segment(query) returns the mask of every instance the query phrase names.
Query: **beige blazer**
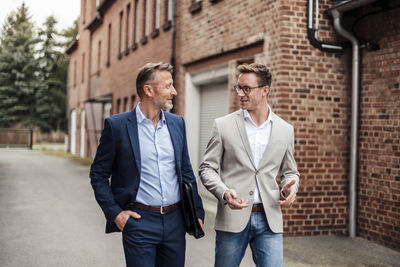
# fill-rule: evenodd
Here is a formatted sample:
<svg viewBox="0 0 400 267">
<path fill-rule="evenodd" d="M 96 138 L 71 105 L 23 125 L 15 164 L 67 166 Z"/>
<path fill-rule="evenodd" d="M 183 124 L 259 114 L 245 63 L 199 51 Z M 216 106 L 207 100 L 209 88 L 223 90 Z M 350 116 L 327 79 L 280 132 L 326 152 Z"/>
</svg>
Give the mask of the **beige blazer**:
<svg viewBox="0 0 400 267">
<path fill-rule="evenodd" d="M 267 219 L 271 230 L 276 233 L 283 233 L 282 212 L 278 201 L 280 197 L 280 189 L 276 181 L 276 177 L 279 173 L 281 188 L 292 180 L 296 180 L 294 187 L 297 193 L 299 182 L 299 175 L 294 157 L 294 127 L 272 112 L 272 128 L 269 142 L 257 170 L 255 166 L 244 123 L 243 110 L 238 111 L 216 119 L 213 126 L 210 139 L 205 152 L 203 160 L 199 168 L 200 178 L 203 184 L 218 200 L 218 205 L 215 226 L 216 230 L 232 232 L 241 232 L 248 223 L 251 213 L 251 207 L 254 200 L 253 194 L 257 183 Z M 226 189 L 234 189 L 240 198 L 248 199 L 250 207 L 240 210 L 232 210 L 223 199 L 223 194 Z"/>
</svg>

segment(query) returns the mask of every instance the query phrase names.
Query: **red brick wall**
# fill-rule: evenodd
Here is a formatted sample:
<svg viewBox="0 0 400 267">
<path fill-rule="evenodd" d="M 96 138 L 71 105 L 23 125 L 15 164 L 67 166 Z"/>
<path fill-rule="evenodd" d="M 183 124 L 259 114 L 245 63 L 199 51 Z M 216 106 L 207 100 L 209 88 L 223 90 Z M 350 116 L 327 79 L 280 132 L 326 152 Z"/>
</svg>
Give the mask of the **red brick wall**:
<svg viewBox="0 0 400 267">
<path fill-rule="evenodd" d="M 178 47 L 179 64 L 183 65 L 177 78 L 178 85 L 183 88 L 185 71 L 191 71 L 192 65 L 201 60 L 203 66 L 217 64 L 214 58 L 261 40 L 264 47 L 262 53 L 253 54 L 254 61 L 266 64 L 270 67 L 273 75 L 272 90 L 269 101 L 274 111 L 286 120 L 294 125 L 296 138 L 295 155 L 301 175 L 301 184 L 297 203 L 292 209 L 285 209 L 284 216 L 285 234 L 290 235 L 343 234 L 347 233 L 347 187 L 349 128 L 349 89 L 345 69 L 347 62 L 345 57 L 319 51 L 310 45 L 306 35 L 306 1 L 258 1 L 254 0 L 244 1 L 219 1 L 215 4 L 203 0 L 201 11 L 191 14 L 188 10 L 191 4 L 191 0 L 186 0 L 178 7 Z M 230 71 L 229 84 L 232 85 L 237 81 L 234 69 L 238 60 L 244 59 L 239 56 L 230 58 Z M 325 38 L 331 38 L 332 34 L 328 18 L 324 17 L 319 23 L 325 28 L 320 34 Z M 177 110 L 182 114 L 184 109 L 184 93 L 181 93 Z M 236 95 L 232 91 L 231 102 L 231 111 L 238 108 Z"/>
<path fill-rule="evenodd" d="M 230 87 L 236 82 L 235 66 L 243 59 L 268 64 L 273 74 L 272 90 L 269 101 L 273 111 L 295 126 L 295 155 L 301 175 L 301 184 L 297 203 L 289 209 L 284 210 L 285 235 L 348 234 L 348 178 L 351 83 L 351 54 L 349 50 L 342 54 L 322 52 L 311 46 L 307 38 L 306 25 L 307 0 L 219 0 L 214 3 L 204 0 L 200 3 L 201 9 L 192 14 L 189 10 L 192 5 L 192 0 L 177 1 L 176 73 L 175 82 L 178 93 L 175 112 L 184 116 L 185 104 L 185 73 L 228 62 L 229 72 L 228 82 Z M 360 149 L 358 205 L 358 235 L 398 249 L 400 241 L 399 209 L 400 189 L 400 129 L 399 100 L 400 66 L 399 53 L 400 45 L 399 10 L 370 17 L 355 29 L 365 40 L 372 40 L 382 45 L 379 51 L 363 51 L 360 130 Z M 112 93 L 115 113 L 117 100 L 128 97 L 128 105 L 135 92 L 135 80 L 138 68 L 148 61 L 169 61 L 171 53 L 171 31 L 160 30 L 160 34 L 143 45 L 139 42 L 136 50 L 118 59 L 119 14 L 130 2 L 132 11 L 133 0 L 115 1 L 104 17 L 103 23 L 92 35 L 80 25 L 79 47 L 71 56 L 71 63 L 77 59 L 77 85 L 73 87 L 73 72 L 70 64 L 69 87 L 69 111 L 73 108 L 82 109 L 85 99 Z M 331 19 L 323 12 L 332 5 L 332 0 L 319 1 L 320 13 L 318 39 L 332 41 L 340 40 L 334 32 Z M 112 41 L 110 65 L 106 67 L 107 31 L 110 21 L 112 25 Z M 91 64 L 91 70 L 87 69 L 85 82 L 81 83 L 81 61 L 83 51 L 86 55 L 86 69 Z M 97 77 L 97 46 L 100 39 L 102 43 L 102 60 L 99 75 Z M 233 89 L 230 96 L 230 111 L 236 110 L 239 106 Z M 161 26 L 165 20 L 164 6 L 166 1 L 162 1 Z M 139 0 L 139 11 L 143 12 L 143 1 Z M 81 113 L 77 112 L 78 124 Z M 77 135 L 78 152 L 80 139 Z M 89 95 L 89 85 L 93 89 Z"/>
<path fill-rule="evenodd" d="M 365 20 L 363 29 L 357 29 L 360 36 L 376 42 L 381 48 L 377 51 L 371 51 L 363 50 L 361 103 L 360 142 L 359 192 L 358 229 L 360 236 L 400 250 L 400 108 L 400 26 L 400 9 L 392 11 L 374 15 Z"/>
<path fill-rule="evenodd" d="M 350 73 L 346 68 L 347 60 L 345 56 L 322 52 L 311 46 L 306 36 L 306 7 L 307 1 L 283 1 L 278 11 L 281 15 L 279 21 L 280 26 L 279 41 L 270 50 L 274 64 L 272 70 L 275 77 L 271 99 L 275 111 L 295 126 L 295 154 L 301 176 L 301 186 L 298 196 L 298 203 L 291 209 L 286 209 L 284 216 L 285 232 L 290 235 L 347 234 L 347 204 L 349 126 L 349 84 L 345 73 Z M 327 29 L 320 32 L 319 38 L 328 38 L 332 29 L 329 25 L 329 20 L 323 17 L 320 21 L 320 27 Z"/>
<path fill-rule="evenodd" d="M 133 15 L 134 0 L 124 0 L 114 2 L 104 15 L 102 24 L 92 33 L 85 27 L 91 22 L 94 17 L 88 17 L 92 11 L 87 11 L 87 16 L 84 24 L 81 16 L 79 22 L 79 44 L 77 49 L 71 53 L 70 57 L 69 76 L 69 92 L 68 117 L 74 108 L 77 112 L 77 123 L 76 150 L 79 154 L 80 144 L 80 112 L 85 108 L 84 104 L 87 100 L 106 95 L 112 94 L 113 102 L 113 113 L 123 112 L 122 108 L 124 101 L 124 97 L 128 99 L 127 105 L 130 107 L 138 101 L 136 94 L 136 78 L 139 68 L 148 62 L 170 61 L 171 49 L 171 31 L 168 27 L 165 31 L 162 27 L 167 19 L 165 16 L 166 1 L 161 1 L 161 19 L 159 33 L 157 36 L 147 36 L 147 43 L 143 44 L 139 41 L 144 37 L 140 34 L 136 49 L 132 50 L 133 40 L 128 46 L 127 53 L 123 53 L 119 58 L 119 42 L 120 12 L 124 11 L 124 17 L 123 21 L 125 24 L 126 19 L 127 5 L 130 4 L 130 11 Z M 142 29 L 143 21 L 144 1 L 138 1 L 139 18 L 139 29 Z M 110 64 L 107 66 L 108 32 L 108 26 L 111 22 L 111 33 Z M 100 66 L 99 69 L 97 63 L 98 57 L 98 44 L 101 40 L 101 49 Z M 74 87 L 74 62 L 77 61 L 77 67 L 76 84 Z M 93 9 L 93 5 L 94 0 L 86 0 L 89 9 Z M 82 71 L 82 54 L 85 53 L 84 73 Z M 117 102 L 119 99 L 121 103 L 121 108 L 117 111 Z M 135 96 L 135 103 L 132 103 L 132 96 Z M 154 25 L 152 18 L 150 25 Z M 84 75 L 84 82 L 82 82 L 82 75 Z M 150 35 L 153 30 L 150 26 Z M 152 3 L 156 1 L 149 1 Z"/>
<path fill-rule="evenodd" d="M 136 95 L 136 78 L 139 68 L 148 62 L 158 62 L 160 61 L 169 62 L 171 50 L 171 36 L 170 31 L 165 31 L 159 28 L 159 35 L 154 38 L 147 36 L 147 43 L 143 45 L 140 41 L 144 36 L 140 35 L 136 50 L 132 50 L 132 43 L 129 45 L 128 54 L 123 53 L 121 59 L 118 58 L 119 52 L 118 46 L 119 34 L 119 13 L 123 10 L 126 17 L 127 4 L 131 4 L 131 12 L 133 12 L 132 8 L 135 3 L 131 0 L 119 1 L 112 5 L 105 15 L 103 23 L 93 34 L 92 39 L 92 55 L 93 59 L 91 74 L 91 82 L 101 85 L 96 88 L 96 94 L 90 96 L 92 97 L 109 94 L 113 94 L 113 99 L 114 113 L 119 113 L 116 109 L 116 103 L 119 98 L 122 104 L 124 97 L 128 97 L 130 106 L 130 100 L 132 95 Z M 112 30 L 110 66 L 106 67 L 107 47 L 107 36 L 109 23 L 111 23 Z M 97 49 L 99 39 L 102 43 L 102 61 L 100 72 L 100 77 L 98 77 L 96 72 L 97 56 Z M 144 1 L 139 1 L 139 16 L 143 17 L 143 6 Z M 139 30 L 144 20 L 140 19 Z M 165 7 L 162 1 L 161 10 Z"/>
</svg>

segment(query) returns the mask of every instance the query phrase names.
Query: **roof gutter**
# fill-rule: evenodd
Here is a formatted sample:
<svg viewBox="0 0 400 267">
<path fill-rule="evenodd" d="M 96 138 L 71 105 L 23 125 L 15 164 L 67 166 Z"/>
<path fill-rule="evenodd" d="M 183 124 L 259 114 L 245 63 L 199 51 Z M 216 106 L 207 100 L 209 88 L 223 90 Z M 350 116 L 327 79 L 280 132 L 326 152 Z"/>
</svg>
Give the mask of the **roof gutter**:
<svg viewBox="0 0 400 267">
<path fill-rule="evenodd" d="M 340 35 L 352 43 L 352 87 L 351 120 L 351 133 L 350 156 L 349 185 L 349 237 L 354 238 L 356 234 L 356 192 L 357 194 L 356 185 L 356 179 L 358 155 L 358 141 L 359 99 L 360 67 L 360 46 L 359 41 L 355 35 L 344 29 L 341 23 L 341 18 L 344 13 L 378 0 L 350 0 L 339 4 L 327 10 L 327 13 L 333 17 L 334 23 L 334 28 L 338 33 Z"/>
</svg>

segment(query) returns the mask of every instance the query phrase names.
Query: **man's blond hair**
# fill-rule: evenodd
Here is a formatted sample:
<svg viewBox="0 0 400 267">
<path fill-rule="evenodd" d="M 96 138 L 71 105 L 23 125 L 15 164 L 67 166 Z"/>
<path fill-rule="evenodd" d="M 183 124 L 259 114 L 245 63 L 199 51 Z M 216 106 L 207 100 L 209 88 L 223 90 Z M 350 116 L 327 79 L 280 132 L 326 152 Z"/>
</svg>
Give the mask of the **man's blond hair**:
<svg viewBox="0 0 400 267">
<path fill-rule="evenodd" d="M 270 71 L 267 66 L 257 63 L 253 63 L 251 64 L 244 64 L 240 65 L 237 67 L 237 71 L 241 74 L 248 73 L 255 73 L 258 78 L 259 86 L 271 86 L 272 76 Z"/>
</svg>

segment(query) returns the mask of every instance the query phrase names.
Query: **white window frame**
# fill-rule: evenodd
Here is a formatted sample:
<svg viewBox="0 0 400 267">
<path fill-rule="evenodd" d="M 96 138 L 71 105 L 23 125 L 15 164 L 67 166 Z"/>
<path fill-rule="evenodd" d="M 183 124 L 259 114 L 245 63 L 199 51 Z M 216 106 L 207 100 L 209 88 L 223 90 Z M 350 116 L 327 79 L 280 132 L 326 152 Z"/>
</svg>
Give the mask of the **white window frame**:
<svg viewBox="0 0 400 267">
<path fill-rule="evenodd" d="M 155 29 L 159 29 L 160 27 L 160 13 L 161 5 L 160 1 L 162 0 L 156 0 L 156 4 L 155 9 L 156 7 L 155 18 Z"/>
<path fill-rule="evenodd" d="M 150 11 L 150 0 L 145 0 L 145 6 L 146 4 L 145 9 L 145 36 L 148 36 L 150 33 L 150 20 L 151 16 Z"/>
</svg>

